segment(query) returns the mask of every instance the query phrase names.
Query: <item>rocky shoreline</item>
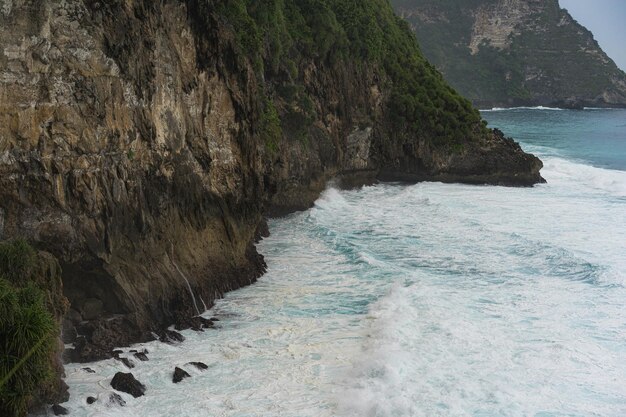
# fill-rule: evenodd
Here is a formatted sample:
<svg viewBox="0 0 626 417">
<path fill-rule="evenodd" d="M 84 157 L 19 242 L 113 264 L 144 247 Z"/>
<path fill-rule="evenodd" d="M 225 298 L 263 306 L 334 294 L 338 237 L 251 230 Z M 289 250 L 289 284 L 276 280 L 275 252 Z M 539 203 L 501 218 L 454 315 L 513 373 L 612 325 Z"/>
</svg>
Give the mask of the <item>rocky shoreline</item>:
<svg viewBox="0 0 626 417">
<path fill-rule="evenodd" d="M 63 322 L 63 341 L 75 347 L 64 354 L 67 361 L 86 362 L 114 356 L 115 347 L 174 335 L 166 333 L 167 326 L 200 329 L 208 324 L 196 317 L 226 292 L 253 283 L 267 268 L 254 243 L 267 234 L 266 215 L 280 215 L 310 207 L 327 185 L 337 177 L 349 187 L 378 180 L 437 181 L 524 186 L 541 183 L 541 161 L 499 132 L 472 125 L 464 129 L 474 137 L 456 144 L 440 140 L 414 126 L 399 124 L 390 102 L 392 81 L 376 64 L 369 67 L 350 62 L 323 60 L 313 56 L 299 62 L 298 77 L 285 87 L 286 72 L 255 76 L 255 63 L 242 52 L 233 29 L 212 3 L 197 0 L 116 2 L 28 0 L 0 9 L 0 149 L 0 241 L 20 237 L 57 258 L 62 268 L 63 291 L 71 306 Z M 276 93 L 274 111 L 283 121 L 279 145 L 266 140 L 275 114 L 269 113 L 261 92 L 289 87 L 305 98 L 297 105 Z M 301 132 L 301 106 L 311 107 L 306 132 Z M 460 120 L 466 116 L 461 106 L 457 109 Z"/>
</svg>

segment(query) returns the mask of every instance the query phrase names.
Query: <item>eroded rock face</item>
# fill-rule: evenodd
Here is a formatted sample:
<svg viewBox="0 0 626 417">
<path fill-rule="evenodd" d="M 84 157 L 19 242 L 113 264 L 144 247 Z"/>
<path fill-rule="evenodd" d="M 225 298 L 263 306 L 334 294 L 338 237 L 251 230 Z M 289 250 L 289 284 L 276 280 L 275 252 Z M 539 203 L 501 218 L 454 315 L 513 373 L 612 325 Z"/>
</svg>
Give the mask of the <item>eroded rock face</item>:
<svg viewBox="0 0 626 417">
<path fill-rule="evenodd" d="M 259 90 L 274 88 L 273 80 L 255 76 L 252 62 L 237 53 L 233 29 L 213 13 L 213 1 L 188 0 L 182 1 L 0 0 L 0 238 L 20 236 L 57 256 L 63 268 L 64 291 L 72 307 L 66 319 L 66 333 L 76 348 L 66 356 L 75 361 L 89 361 L 111 356 L 111 348 L 154 338 L 154 333 L 168 339 L 163 329 L 172 323 L 181 328 L 198 322 L 190 319 L 227 291 L 252 283 L 265 271 L 265 263 L 253 245 L 266 231 L 263 214 L 281 214 L 310 206 L 332 177 L 343 176 L 355 184 L 382 178 L 421 180 L 427 179 L 529 185 L 540 181 L 540 161 L 497 135 L 454 151 L 432 145 L 431 138 L 412 136 L 393 122 L 389 110 L 389 82 L 374 66 L 370 67 L 311 60 L 300 64 L 298 82 L 310 98 L 315 117 L 302 141 L 300 120 L 291 116 L 284 101 L 275 103 L 282 120 L 284 135 L 277 149 L 269 149 L 259 132 L 260 120 Z"/>
<path fill-rule="evenodd" d="M 509 47 L 513 38 L 521 33 L 524 23 L 534 11 L 535 13 L 537 7 L 541 8 L 543 1 L 539 0 L 532 1 L 526 0 L 504 0 L 493 3 L 486 3 L 477 8 L 474 14 L 474 23 L 472 27 L 472 34 L 469 45 L 472 54 L 477 54 L 483 41 L 496 49 L 505 49 Z"/>
<path fill-rule="evenodd" d="M 204 53 L 216 56 L 210 67 L 200 71 L 195 57 L 199 51 L 184 3 L 173 2 L 157 7 L 150 2 L 34 1 L 4 2 L 0 19 L 0 224 L 3 236 L 22 236 L 54 253 L 62 262 L 66 293 L 75 310 L 81 314 L 73 324 L 78 328 L 81 321 L 98 322 L 85 329 L 85 349 L 74 356 L 75 360 L 92 360 L 106 355 L 110 348 L 146 338 L 146 332 L 159 330 L 160 323 L 175 322 L 178 316 L 194 315 L 187 280 L 201 309 L 225 291 L 253 282 L 264 270 L 264 262 L 252 246 L 253 232 L 261 218 L 263 199 L 261 148 L 252 139 L 244 146 L 249 130 L 237 109 L 245 104 L 244 92 L 232 81 L 232 74 L 246 69 L 227 68 L 228 51 L 221 51 L 222 45 L 215 44 Z M 206 28 L 217 42 L 219 27 Z"/>
</svg>

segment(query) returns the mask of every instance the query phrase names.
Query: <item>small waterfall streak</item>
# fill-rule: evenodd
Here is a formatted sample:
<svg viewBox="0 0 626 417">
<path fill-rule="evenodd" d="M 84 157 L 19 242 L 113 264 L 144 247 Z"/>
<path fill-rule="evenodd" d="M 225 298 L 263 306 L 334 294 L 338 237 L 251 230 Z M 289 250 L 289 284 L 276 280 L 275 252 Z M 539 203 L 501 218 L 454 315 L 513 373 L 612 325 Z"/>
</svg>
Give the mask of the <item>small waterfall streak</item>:
<svg viewBox="0 0 626 417">
<path fill-rule="evenodd" d="M 194 293 L 186 276 L 178 266 L 174 260 L 173 251 L 173 244 L 172 244 L 171 249 L 172 251 L 172 255 L 170 259 L 172 263 L 176 269 L 185 281 L 193 302 L 197 315 L 201 314 L 198 308 Z"/>
</svg>

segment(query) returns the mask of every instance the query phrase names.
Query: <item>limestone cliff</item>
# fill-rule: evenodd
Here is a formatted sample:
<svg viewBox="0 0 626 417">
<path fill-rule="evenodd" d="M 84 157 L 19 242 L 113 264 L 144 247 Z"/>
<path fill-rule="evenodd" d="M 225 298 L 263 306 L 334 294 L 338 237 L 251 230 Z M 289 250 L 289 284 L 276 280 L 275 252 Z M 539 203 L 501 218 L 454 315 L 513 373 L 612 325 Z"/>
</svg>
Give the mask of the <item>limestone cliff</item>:
<svg viewBox="0 0 626 417">
<path fill-rule="evenodd" d="M 416 34 L 426 56 L 456 89 L 482 108 L 530 105 L 556 106 L 577 108 L 585 106 L 604 107 L 626 107 L 626 76 L 604 52 L 589 31 L 573 19 L 565 9 L 561 9 L 557 0 L 392 0 L 395 10 L 407 20 Z"/>
<path fill-rule="evenodd" d="M 443 82 L 440 75 L 422 58 L 411 34 L 392 13 L 387 1 L 342 2 L 295 2 L 291 1 L 131 0 L 0 0 L 0 239 L 21 236 L 57 257 L 63 269 L 64 291 L 71 304 L 63 337 L 76 346 L 71 360 L 91 360 L 108 356 L 112 347 L 148 338 L 168 325 L 193 326 L 191 318 L 229 290 L 251 283 L 264 272 L 265 264 L 253 245 L 263 232 L 263 215 L 283 213 L 310 206 L 330 178 L 342 177 L 353 184 L 378 178 L 526 185 L 539 182 L 540 161 L 497 132 L 485 129 L 476 111 Z M 365 19 L 359 29 L 347 27 L 352 11 Z M 391 58 L 389 34 L 397 36 L 392 48 L 405 48 L 403 53 Z"/>
</svg>

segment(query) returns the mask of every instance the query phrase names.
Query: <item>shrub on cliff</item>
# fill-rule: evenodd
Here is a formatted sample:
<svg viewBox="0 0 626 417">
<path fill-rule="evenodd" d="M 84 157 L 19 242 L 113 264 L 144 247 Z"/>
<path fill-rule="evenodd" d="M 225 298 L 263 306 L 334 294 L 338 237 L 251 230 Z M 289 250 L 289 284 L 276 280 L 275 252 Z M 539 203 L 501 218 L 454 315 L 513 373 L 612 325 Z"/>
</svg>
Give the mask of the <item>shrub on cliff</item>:
<svg viewBox="0 0 626 417">
<path fill-rule="evenodd" d="M 28 407 L 41 388 L 48 385 L 53 375 L 52 364 L 50 359 L 54 348 L 54 341 L 58 331 L 58 325 L 46 305 L 46 293 L 35 285 L 31 278 L 36 266 L 36 252 L 24 242 L 18 241 L 11 243 L 0 243 L 0 415 L 9 417 L 25 415 Z"/>
<path fill-rule="evenodd" d="M 18 285 L 26 283 L 31 276 L 36 263 L 36 252 L 28 243 L 23 240 L 15 240 L 15 241 L 4 243 L 0 243 L 0 274 L 10 281 Z"/>
</svg>

